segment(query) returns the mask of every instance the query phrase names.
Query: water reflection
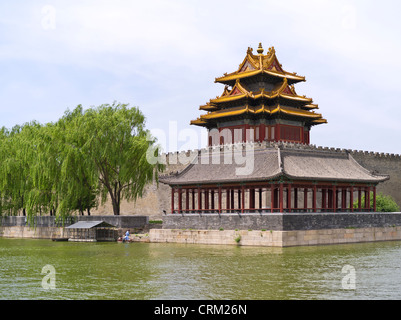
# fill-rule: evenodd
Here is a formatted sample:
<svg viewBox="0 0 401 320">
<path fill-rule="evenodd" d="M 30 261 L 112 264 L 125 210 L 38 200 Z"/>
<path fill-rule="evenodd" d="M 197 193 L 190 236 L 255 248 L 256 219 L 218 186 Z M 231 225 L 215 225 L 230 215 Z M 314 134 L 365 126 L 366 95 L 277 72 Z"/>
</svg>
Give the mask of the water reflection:
<svg viewBox="0 0 401 320">
<path fill-rule="evenodd" d="M 264 299 L 401 299 L 401 293 L 401 242 L 389 242 L 313 247 L 275 248 L 175 244 L 117 243 L 64 243 L 45 240 L 30 240 L 0 239 L 0 299 Z M 41 288 L 41 268 L 48 263 L 55 267 L 57 274 L 56 290 L 48 291 Z M 355 267 L 356 290 L 347 290 L 342 287 L 342 281 L 345 275 L 341 270 L 346 264 Z"/>
</svg>

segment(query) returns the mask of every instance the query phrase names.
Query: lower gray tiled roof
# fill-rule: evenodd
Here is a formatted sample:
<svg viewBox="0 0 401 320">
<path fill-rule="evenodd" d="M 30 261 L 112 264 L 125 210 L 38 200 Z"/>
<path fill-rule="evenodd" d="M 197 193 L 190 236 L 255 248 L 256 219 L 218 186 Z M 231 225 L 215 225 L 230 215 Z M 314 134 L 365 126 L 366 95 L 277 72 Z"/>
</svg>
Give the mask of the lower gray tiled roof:
<svg viewBox="0 0 401 320">
<path fill-rule="evenodd" d="M 219 150 L 198 155 L 193 162 L 180 172 L 160 177 L 160 182 L 172 185 L 186 185 L 218 183 L 232 183 L 273 180 L 283 176 L 293 180 L 334 181 L 369 183 L 375 184 L 387 180 L 389 176 L 375 175 L 364 168 L 346 151 L 340 152 L 336 151 L 311 149 L 297 149 L 278 147 L 247 150 L 243 148 L 229 151 Z"/>
</svg>

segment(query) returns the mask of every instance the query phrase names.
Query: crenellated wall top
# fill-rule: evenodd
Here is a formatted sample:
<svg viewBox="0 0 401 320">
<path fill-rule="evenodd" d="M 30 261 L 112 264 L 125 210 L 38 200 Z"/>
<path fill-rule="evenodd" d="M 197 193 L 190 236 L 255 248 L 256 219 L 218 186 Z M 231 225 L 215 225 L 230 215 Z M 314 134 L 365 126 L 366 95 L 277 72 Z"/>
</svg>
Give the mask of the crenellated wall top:
<svg viewBox="0 0 401 320">
<path fill-rule="evenodd" d="M 266 141 L 262 142 L 251 142 L 241 143 L 222 145 L 213 146 L 200 149 L 196 149 L 177 152 L 172 152 L 166 153 L 162 155 L 167 160 L 171 158 L 182 157 L 190 157 L 197 154 L 220 151 L 236 149 L 237 150 L 244 150 L 248 147 L 253 147 L 256 151 L 257 149 L 272 148 L 281 148 L 299 150 L 305 150 L 326 151 L 342 153 L 349 153 L 354 156 L 367 156 L 388 159 L 401 160 L 401 155 L 399 154 L 388 153 L 349 149 L 330 147 L 317 146 L 312 144 L 307 145 L 303 144 L 287 142 L 275 142 Z"/>
</svg>

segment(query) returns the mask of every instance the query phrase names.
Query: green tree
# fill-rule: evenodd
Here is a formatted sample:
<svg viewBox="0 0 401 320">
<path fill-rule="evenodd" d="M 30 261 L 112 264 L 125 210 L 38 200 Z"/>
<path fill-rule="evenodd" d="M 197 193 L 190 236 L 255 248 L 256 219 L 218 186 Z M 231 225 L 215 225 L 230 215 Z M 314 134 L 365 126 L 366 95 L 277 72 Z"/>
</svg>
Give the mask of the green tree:
<svg viewBox="0 0 401 320">
<path fill-rule="evenodd" d="M 3 206 L 2 211 L 14 216 L 21 210 L 26 216 L 26 208 L 32 194 L 33 184 L 30 169 L 33 162 L 31 158 L 35 147 L 32 143 L 32 138 L 40 128 L 39 123 L 34 122 L 19 126 L 13 127 L 11 131 L 2 130 L 6 137 L 3 141 L 0 171 L 0 188 L 2 191 L 3 203 L 7 203 L 6 207 Z"/>
<path fill-rule="evenodd" d="M 5 162 L 8 157 L 8 141 L 9 131 L 4 127 L 3 126 L 0 130 L 0 216 L 2 216 L 3 212 L 7 211 L 8 207 L 7 198 L 5 184 L 3 183 L 4 171 Z"/>
<path fill-rule="evenodd" d="M 112 203 L 114 215 L 120 215 L 121 199 L 135 200 L 142 195 L 144 187 L 153 180 L 158 181 L 158 173 L 164 169 L 164 165 L 147 162 L 147 150 L 154 146 L 155 140 L 145 128 L 145 118 L 138 108 L 128 108 L 128 104 L 113 104 L 85 110 L 80 105 L 72 111 L 67 110 L 62 118 L 55 123 L 41 125 L 36 122 L 27 123 L 22 126 L 16 126 L 10 131 L 4 128 L 0 129 L 0 214 L 16 215 L 21 211 L 30 218 L 45 213 L 55 214 L 60 218 L 64 218 L 77 211 L 81 213 L 98 205 L 98 199 L 103 203 L 109 198 Z"/>
<path fill-rule="evenodd" d="M 97 191 L 100 195 L 103 204 L 109 197 L 112 204 L 114 216 L 120 214 L 121 199 L 135 200 L 142 195 L 144 187 L 153 180 L 158 181 L 158 173 L 164 169 L 163 165 L 149 163 L 146 158 L 146 152 L 156 141 L 147 139 L 149 133 L 145 128 L 145 118 L 138 108 L 128 108 L 128 104 L 120 104 L 114 103 L 111 105 L 105 104 L 98 107 L 89 109 L 83 112 L 80 106 L 71 113 L 75 115 L 72 121 L 72 129 L 69 133 L 69 141 L 74 152 L 79 153 L 83 166 L 88 174 L 87 178 L 91 185 L 97 180 Z"/>
<path fill-rule="evenodd" d="M 400 208 L 391 196 L 387 195 L 382 195 L 384 194 L 380 193 L 376 195 L 376 211 L 379 212 L 399 212 Z M 373 192 L 371 192 L 370 197 L 370 207 L 373 208 Z M 355 201 L 353 205 L 353 206 L 356 210 L 358 207 L 358 201 Z M 365 203 L 365 196 L 363 195 L 361 199 L 361 203 Z"/>
<path fill-rule="evenodd" d="M 54 125 L 51 123 L 39 127 L 31 133 L 29 141 L 31 148 L 25 152 L 28 158 L 30 178 L 33 182 L 29 192 L 26 205 L 28 216 L 47 213 L 53 214 L 57 208 L 59 202 L 57 188 L 57 184 L 60 179 L 60 169 L 61 161 L 58 150 L 61 146 L 54 140 L 53 135 Z"/>
<path fill-rule="evenodd" d="M 55 145 L 59 146 L 57 153 L 60 165 L 59 170 L 60 178 L 57 184 L 56 188 L 59 195 L 59 201 L 57 213 L 65 216 L 74 211 L 79 211 L 82 216 L 85 209 L 90 215 L 90 209 L 97 206 L 98 179 L 92 178 L 94 175 L 90 167 L 86 165 L 86 156 L 82 151 L 80 136 L 75 132 L 80 128 L 76 125 L 83 116 L 83 110 L 80 105 L 71 112 L 67 110 L 62 118 L 57 122 L 52 131 L 52 139 Z"/>
</svg>

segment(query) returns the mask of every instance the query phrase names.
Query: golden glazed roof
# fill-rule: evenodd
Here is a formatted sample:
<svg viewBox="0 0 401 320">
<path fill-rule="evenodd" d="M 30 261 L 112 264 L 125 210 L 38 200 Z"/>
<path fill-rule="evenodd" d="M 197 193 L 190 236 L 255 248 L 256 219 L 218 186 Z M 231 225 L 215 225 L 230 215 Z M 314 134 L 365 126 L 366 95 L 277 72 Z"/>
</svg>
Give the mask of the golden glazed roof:
<svg viewBox="0 0 401 320">
<path fill-rule="evenodd" d="M 286 78 L 285 77 L 281 84 L 279 84 L 270 92 L 261 87 L 257 92 L 248 91 L 240 82 L 238 78 L 234 86 L 230 91 L 226 86 L 223 93 L 220 97 L 216 97 L 216 99 L 211 99 L 208 105 L 215 105 L 221 103 L 234 101 L 246 98 L 258 99 L 263 98 L 270 99 L 274 99 L 279 97 L 295 101 L 299 101 L 311 104 L 313 100 L 304 96 L 300 96 L 296 94 L 294 86 L 289 86 Z M 205 108 L 210 111 L 210 107 Z M 202 106 L 201 109 L 205 110 Z"/>
<path fill-rule="evenodd" d="M 191 124 L 198 125 L 205 125 L 208 121 L 227 117 L 238 116 L 246 114 L 258 114 L 271 115 L 281 114 L 295 117 L 299 117 L 306 118 L 310 120 L 311 124 L 327 123 L 327 120 L 322 118 L 321 114 L 313 112 L 281 105 L 277 103 L 277 105 L 270 107 L 264 105 L 253 107 L 248 105 L 209 112 L 205 115 L 201 115 L 198 119 L 191 121 Z"/>
<path fill-rule="evenodd" d="M 237 80 L 250 77 L 261 74 L 262 75 L 266 75 L 283 79 L 286 78 L 289 82 L 294 83 L 302 81 L 305 81 L 305 77 L 297 75 L 296 73 L 291 73 L 286 71 L 282 69 L 282 66 L 277 59 L 274 47 L 269 48 L 266 55 L 263 54 L 263 49 L 260 43 L 257 56 L 253 54 L 253 48 L 248 48 L 246 56 L 243 61 L 239 66 L 238 70 L 234 72 L 225 74 L 221 77 L 216 78 L 215 81 L 216 82 L 231 84 Z"/>
<path fill-rule="evenodd" d="M 301 96 L 296 93 L 293 83 L 301 81 L 305 81 L 305 78 L 292 73 L 284 71 L 276 56 L 275 50 L 272 46 L 265 55 L 261 44 L 259 44 L 257 56 L 252 53 L 252 49 L 248 48 L 246 57 L 240 65 L 237 71 L 220 78 L 216 78 L 216 82 L 226 83 L 223 93 L 215 98 L 210 100 L 207 104 L 200 106 L 200 110 L 208 111 L 206 115 L 202 115 L 197 119 L 190 122 L 194 125 L 207 126 L 210 122 L 214 123 L 220 119 L 226 117 L 234 117 L 248 114 L 263 117 L 279 117 L 302 118 L 310 125 L 315 125 L 328 122 L 321 115 L 311 110 L 318 109 L 318 105 L 313 103 L 312 99 L 305 96 Z M 261 77 L 256 75 L 268 73 L 269 77 Z"/>
</svg>

